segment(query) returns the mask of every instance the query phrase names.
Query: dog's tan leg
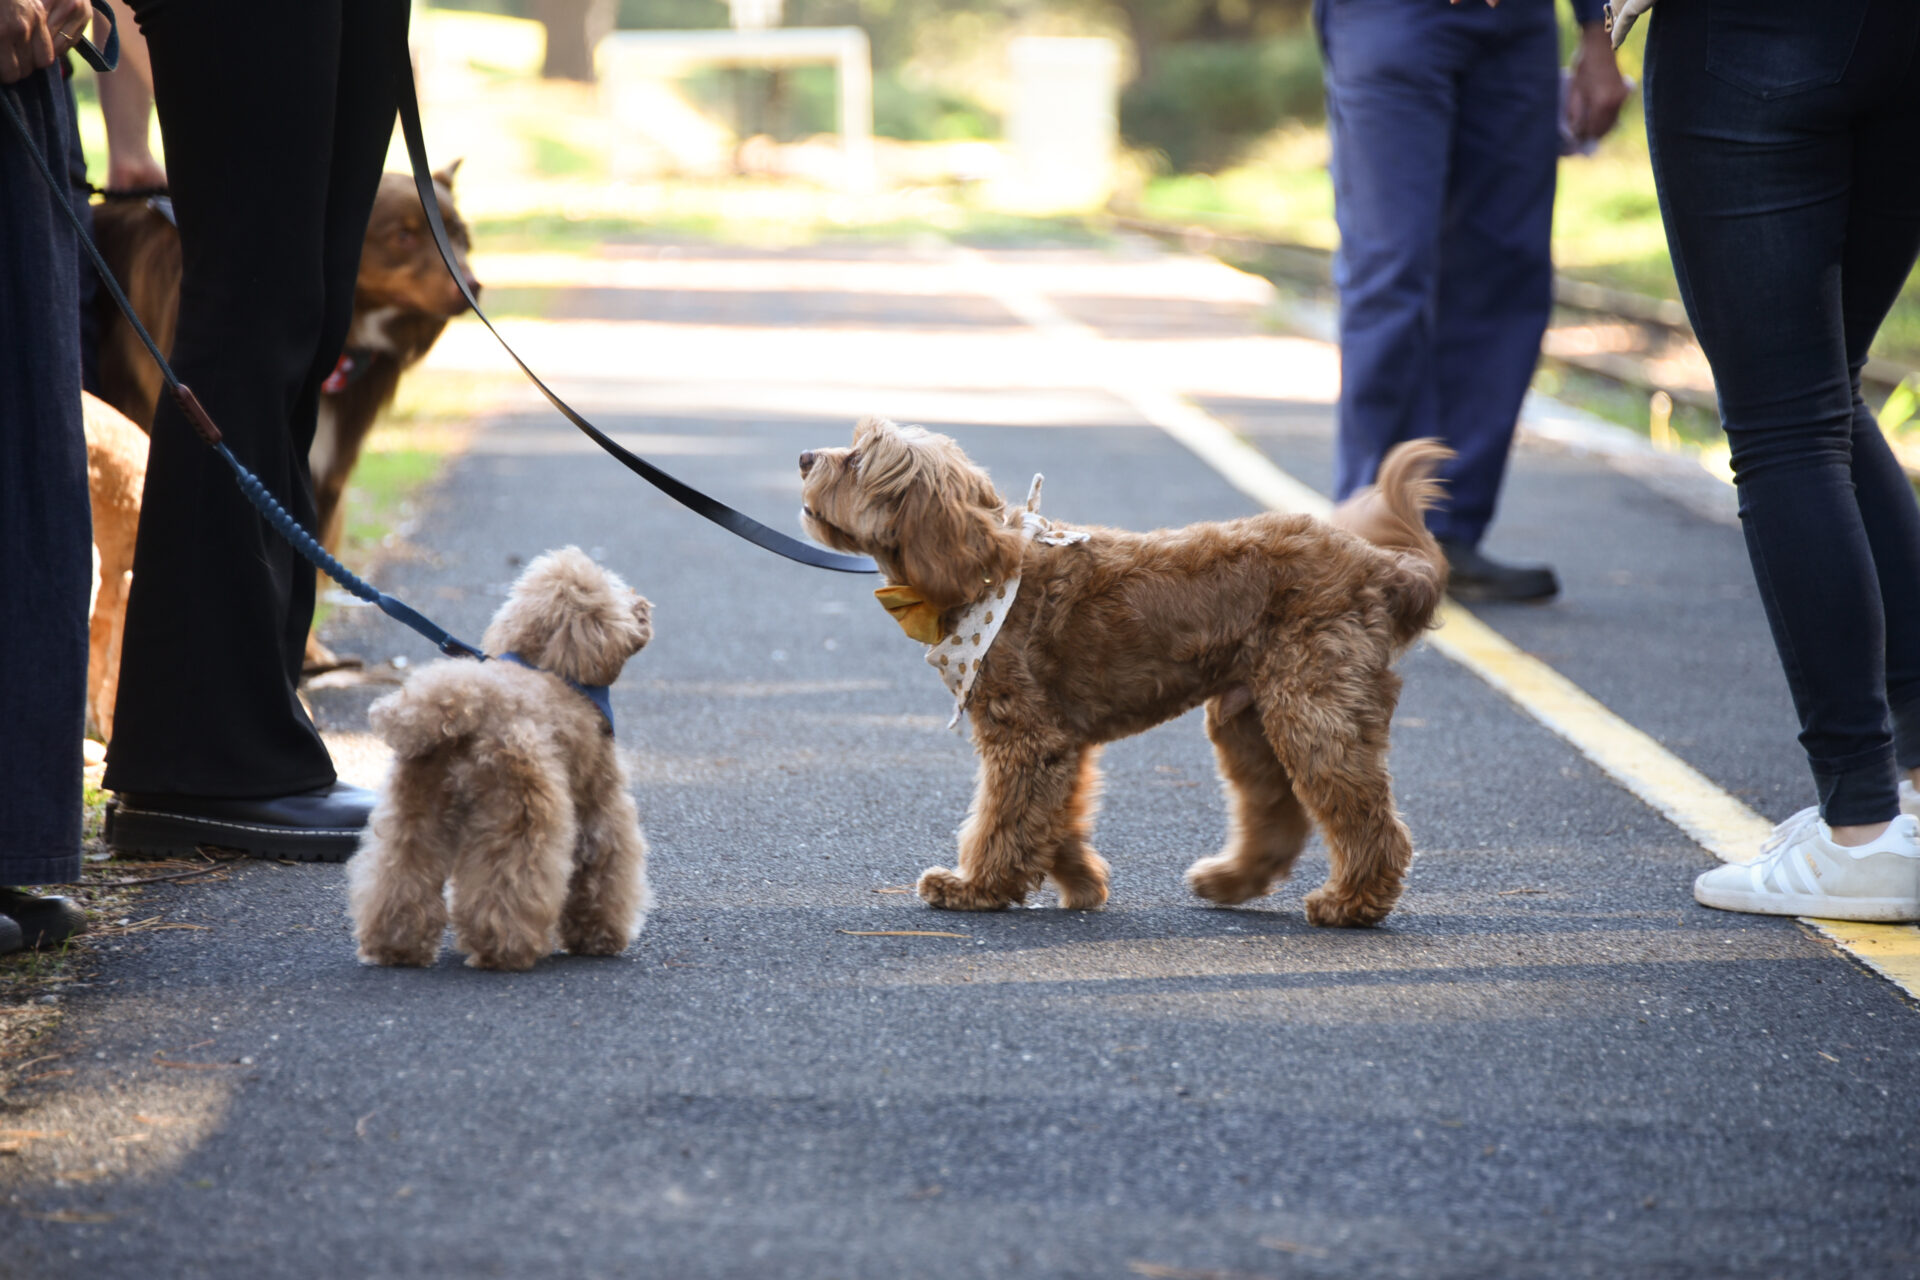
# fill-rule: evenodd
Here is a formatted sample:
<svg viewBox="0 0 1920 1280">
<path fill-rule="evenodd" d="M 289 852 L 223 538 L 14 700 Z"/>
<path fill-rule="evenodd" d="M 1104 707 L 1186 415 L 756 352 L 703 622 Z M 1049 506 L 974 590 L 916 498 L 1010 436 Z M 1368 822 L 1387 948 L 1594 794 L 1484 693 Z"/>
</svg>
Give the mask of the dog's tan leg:
<svg viewBox="0 0 1920 1280">
<path fill-rule="evenodd" d="M 1197 861 L 1187 870 L 1187 884 L 1198 896 L 1223 905 L 1238 904 L 1266 894 L 1288 876 L 1313 827 L 1261 725 L 1259 713 L 1242 699 L 1237 711 L 1229 709 L 1223 697 L 1208 704 L 1206 725 L 1232 804 L 1228 840 L 1221 854 Z"/>
<path fill-rule="evenodd" d="M 602 810 L 582 816 L 574 870 L 561 918 L 561 938 L 567 950 L 578 955 L 609 955 L 621 953 L 637 934 L 652 900 L 645 873 L 646 847 L 631 794 L 622 789 L 611 794 Z"/>
<path fill-rule="evenodd" d="M 1331 865 L 1328 880 L 1304 899 L 1307 921 L 1320 926 L 1369 926 L 1385 918 L 1398 900 L 1412 855 L 1411 838 L 1395 807 L 1387 767 L 1388 725 L 1400 682 L 1390 671 L 1378 671 L 1359 676 L 1336 698 L 1337 706 L 1363 708 L 1357 715 L 1328 716 L 1324 709 L 1330 694 L 1323 686 L 1311 701 L 1302 700 L 1297 714 L 1289 714 L 1283 699 L 1262 713 L 1266 729 L 1306 808 L 1325 834 Z"/>
<path fill-rule="evenodd" d="M 482 969 L 525 970 L 555 950 L 555 931 L 567 893 L 577 832 L 574 813 L 558 768 L 550 776 L 532 777 L 536 769 L 522 759 L 469 817 L 464 833 L 468 843 L 457 852 L 454 863 L 452 917 L 456 947 L 468 954 L 467 965 Z"/>
<path fill-rule="evenodd" d="M 349 904 L 360 961 L 367 964 L 431 966 L 437 958 L 446 921 L 443 887 L 451 861 L 437 807 L 410 785 L 400 764 L 387 794 L 372 816 L 361 847 L 348 864 Z"/>
<path fill-rule="evenodd" d="M 1089 748 L 1083 753 L 1070 796 L 1055 820 L 1057 838 L 1047 870 L 1059 890 L 1062 908 L 1072 910 L 1092 910 L 1103 906 L 1108 897 L 1109 866 L 1089 842 L 1101 789 L 1098 748 Z"/>
<path fill-rule="evenodd" d="M 981 762 L 974 801 L 959 838 L 959 872 L 942 867 L 928 868 L 918 880 L 918 895 L 932 907 L 954 910 L 998 910 L 1020 901 L 1043 881 L 1059 842 L 1059 823 L 1080 779 L 1084 751 L 1076 747 L 1051 749 L 1028 742 L 986 742 L 979 742 Z"/>
</svg>

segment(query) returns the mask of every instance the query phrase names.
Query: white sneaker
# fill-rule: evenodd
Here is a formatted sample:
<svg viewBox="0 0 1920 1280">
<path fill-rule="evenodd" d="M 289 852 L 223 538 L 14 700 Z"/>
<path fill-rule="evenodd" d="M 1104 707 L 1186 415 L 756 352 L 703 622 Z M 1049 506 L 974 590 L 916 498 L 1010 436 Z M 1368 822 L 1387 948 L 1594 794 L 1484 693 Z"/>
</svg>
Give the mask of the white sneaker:
<svg viewBox="0 0 1920 1280">
<path fill-rule="evenodd" d="M 1920 921 L 1920 819 L 1904 811 L 1881 837 L 1867 845 L 1851 848 L 1835 845 L 1826 823 L 1799 813 L 1780 825 L 1764 845 L 1762 856 L 1751 864 L 1725 864 L 1701 874 L 1694 883 L 1694 897 L 1704 906 L 1732 911 L 1878 922 Z"/>
</svg>

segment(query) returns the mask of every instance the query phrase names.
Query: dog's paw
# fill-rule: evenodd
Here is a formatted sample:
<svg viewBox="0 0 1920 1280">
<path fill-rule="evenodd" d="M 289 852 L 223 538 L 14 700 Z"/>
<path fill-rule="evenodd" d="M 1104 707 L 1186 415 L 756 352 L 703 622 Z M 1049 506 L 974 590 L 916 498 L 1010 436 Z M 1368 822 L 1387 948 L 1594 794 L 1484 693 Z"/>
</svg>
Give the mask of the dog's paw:
<svg viewBox="0 0 1920 1280">
<path fill-rule="evenodd" d="M 384 947 L 362 946 L 356 956 L 361 964 L 375 966 L 431 967 L 437 959 L 438 950 L 437 945 L 433 947 Z"/>
<path fill-rule="evenodd" d="M 1061 908 L 1068 910 L 1095 910 L 1104 906 L 1109 896 L 1109 868 L 1105 860 L 1088 849 L 1081 860 L 1064 874 L 1057 867 L 1052 874 L 1059 893 Z"/>
<path fill-rule="evenodd" d="M 602 956 L 622 954 L 631 942 L 630 935 L 608 928 L 562 928 L 562 940 L 565 950 L 574 955 L 591 955 Z"/>
<path fill-rule="evenodd" d="M 1366 895 L 1357 898 L 1342 896 L 1324 886 L 1307 895 L 1304 901 L 1305 912 L 1308 923 L 1322 927 L 1369 927 L 1380 923 L 1391 911 L 1398 896 Z"/>
<path fill-rule="evenodd" d="M 530 952 L 475 952 L 468 955 L 465 961 L 466 966 L 477 969 L 510 972 L 520 972 L 530 970 L 541 957 Z"/>
<path fill-rule="evenodd" d="M 1218 855 L 1195 862 L 1186 873 L 1186 881 L 1191 891 L 1201 898 L 1222 905 L 1236 905 L 1272 892 L 1272 881 L 1263 881 L 1247 872 L 1234 858 Z"/>
<path fill-rule="evenodd" d="M 937 909 L 978 911 L 1004 909 L 1013 899 L 986 894 L 977 886 L 944 867 L 933 867 L 924 872 L 917 883 L 918 895 L 929 905 Z"/>
</svg>

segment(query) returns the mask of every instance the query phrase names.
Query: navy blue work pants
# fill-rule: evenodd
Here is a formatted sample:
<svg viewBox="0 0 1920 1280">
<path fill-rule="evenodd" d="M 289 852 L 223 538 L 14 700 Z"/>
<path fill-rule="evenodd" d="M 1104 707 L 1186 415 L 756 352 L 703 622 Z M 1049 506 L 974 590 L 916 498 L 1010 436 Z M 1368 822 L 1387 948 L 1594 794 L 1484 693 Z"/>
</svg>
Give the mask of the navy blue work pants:
<svg viewBox="0 0 1920 1280">
<path fill-rule="evenodd" d="M 246 0 L 132 0 L 150 51 L 168 175 L 181 240 L 183 271 L 173 365 L 222 429 L 227 445 L 289 511 L 311 530 L 316 516 L 307 456 L 316 430 L 319 389 L 345 343 L 363 240 L 396 116 L 394 70 L 405 55 L 409 8 L 398 0 L 310 0 L 265 6 Z M 171 398 L 163 395 L 155 415 L 105 785 L 117 791 L 244 797 L 287 795 L 335 781 L 330 755 L 295 694 L 315 599 L 315 571 L 252 509 L 221 460 L 197 438 Z"/>
<path fill-rule="evenodd" d="M 1324 56 L 1336 215 L 1342 241 L 1335 262 L 1343 369 L 1335 481 L 1337 498 L 1371 481 L 1383 456 L 1395 443 L 1428 436 L 1444 439 L 1460 456 L 1445 470 L 1449 496 L 1428 518 L 1437 536 L 1476 545 L 1494 515 L 1518 412 L 1534 370 L 1551 306 L 1550 234 L 1558 149 L 1559 58 L 1555 12 L 1551 0 L 1508 0 L 1497 7 L 1440 0 L 1317 0 L 1316 12 Z"/>
<path fill-rule="evenodd" d="M 1860 393 L 1868 348 L 1920 252 L 1920 7 L 1904 0 L 1687 0 L 1656 5 L 1646 48 L 1646 99 L 1650 149 L 1673 262 L 1690 318 L 1713 368 L 1752 565 L 1796 707 L 1824 815 L 1830 824 L 1862 826 L 1897 814 L 1896 767 L 1920 768 L 1920 506 Z"/>
<path fill-rule="evenodd" d="M 70 134 L 69 99 L 56 67 L 42 70 L 0 90 L 21 111 L 34 143 L 63 187 L 50 191 L 11 125 L 0 124 L 0 885 L 67 883 L 79 880 L 91 542 L 86 452 L 82 419 L 77 240 L 63 211 Z"/>
</svg>

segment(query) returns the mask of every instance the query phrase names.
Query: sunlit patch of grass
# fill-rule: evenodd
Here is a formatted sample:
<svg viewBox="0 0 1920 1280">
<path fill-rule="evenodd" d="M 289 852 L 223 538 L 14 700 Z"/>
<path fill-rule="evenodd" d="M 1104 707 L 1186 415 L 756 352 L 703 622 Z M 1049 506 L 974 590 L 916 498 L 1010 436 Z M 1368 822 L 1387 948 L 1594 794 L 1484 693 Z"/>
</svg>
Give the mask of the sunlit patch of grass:
<svg viewBox="0 0 1920 1280">
<path fill-rule="evenodd" d="M 402 377 L 395 401 L 382 415 L 365 444 L 346 492 L 341 561 L 357 572 L 366 573 L 413 513 L 416 497 L 464 447 L 475 420 L 525 388 L 524 380 L 512 374 L 480 375 L 417 368 Z M 315 626 L 322 624 L 332 611 L 323 593 L 315 612 Z"/>
<path fill-rule="evenodd" d="M 541 177 L 598 179 L 606 177 L 606 165 L 603 157 L 559 138 L 542 133 L 530 133 L 526 136 L 531 150 L 533 168 Z"/>
<path fill-rule="evenodd" d="M 1652 434 L 1652 398 L 1648 393 L 1549 359 L 1542 359 L 1531 386 L 1543 394 L 1575 404 L 1593 414 L 1646 435 Z M 1725 443 L 1716 414 L 1682 402 L 1671 403 L 1668 425 L 1677 445 L 1688 452 Z"/>
</svg>

